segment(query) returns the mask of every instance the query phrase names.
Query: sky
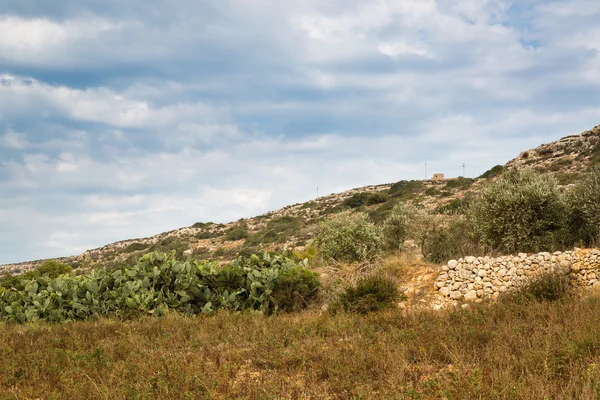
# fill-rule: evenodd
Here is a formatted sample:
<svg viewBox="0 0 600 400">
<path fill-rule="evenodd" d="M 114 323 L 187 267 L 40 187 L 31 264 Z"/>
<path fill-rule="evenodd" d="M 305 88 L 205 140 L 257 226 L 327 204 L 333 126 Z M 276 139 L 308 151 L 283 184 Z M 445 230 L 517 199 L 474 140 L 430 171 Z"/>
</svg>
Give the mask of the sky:
<svg viewBox="0 0 600 400">
<path fill-rule="evenodd" d="M 425 178 L 425 171 L 457 175 L 476 176 L 532 147 L 600 125 L 600 1 L 592 0 L 55 0 L 1 0 L 0 5 L 0 264 L 75 254 L 119 240 L 148 236 L 201 221 L 228 222 L 312 199 L 318 192 L 325 195 L 359 186 Z"/>
</svg>

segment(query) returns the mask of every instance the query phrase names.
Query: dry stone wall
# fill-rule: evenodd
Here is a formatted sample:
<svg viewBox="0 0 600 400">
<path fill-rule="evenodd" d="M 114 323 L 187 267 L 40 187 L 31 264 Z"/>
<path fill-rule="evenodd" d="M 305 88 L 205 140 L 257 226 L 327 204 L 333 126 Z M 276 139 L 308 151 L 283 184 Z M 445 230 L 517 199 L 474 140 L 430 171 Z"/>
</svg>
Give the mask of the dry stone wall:
<svg viewBox="0 0 600 400">
<path fill-rule="evenodd" d="M 451 260 L 443 266 L 434 286 L 440 295 L 450 300 L 479 301 L 490 298 L 495 299 L 502 293 L 514 290 L 543 274 L 554 273 L 563 274 L 569 276 L 571 285 L 575 287 L 589 287 L 600 290 L 600 249 L 576 249 L 564 252 L 529 254 L 521 253 L 516 256 L 488 257 L 467 257 L 456 260 Z"/>
</svg>

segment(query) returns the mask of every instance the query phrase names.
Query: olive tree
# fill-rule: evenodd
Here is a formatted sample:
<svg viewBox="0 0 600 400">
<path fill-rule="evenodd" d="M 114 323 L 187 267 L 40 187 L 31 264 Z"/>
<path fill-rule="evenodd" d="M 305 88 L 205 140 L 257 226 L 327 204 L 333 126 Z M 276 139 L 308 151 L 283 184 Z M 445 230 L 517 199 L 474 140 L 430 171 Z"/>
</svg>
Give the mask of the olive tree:
<svg viewBox="0 0 600 400">
<path fill-rule="evenodd" d="M 475 199 L 470 208 L 469 215 L 477 234 L 483 243 L 495 250 L 507 253 L 512 253 L 520 251 L 533 252 L 554 249 L 560 239 L 560 233 L 566 223 L 566 203 L 560 191 L 557 180 L 551 175 L 543 174 L 530 170 L 509 169 L 496 180 L 487 184 Z"/>
<path fill-rule="evenodd" d="M 576 185 L 569 194 L 569 200 L 570 208 L 569 219 L 570 231 L 573 236 L 573 240 L 588 245 L 595 244 L 600 238 L 600 167 L 596 167 Z"/>
<path fill-rule="evenodd" d="M 382 247 L 382 240 L 379 228 L 369 221 L 364 213 L 357 213 L 355 214 L 343 214 L 324 221 L 320 223 L 314 235 L 314 244 L 319 250 L 324 259 L 329 261 L 342 262 L 369 261 L 376 257 L 381 253 Z"/>
</svg>

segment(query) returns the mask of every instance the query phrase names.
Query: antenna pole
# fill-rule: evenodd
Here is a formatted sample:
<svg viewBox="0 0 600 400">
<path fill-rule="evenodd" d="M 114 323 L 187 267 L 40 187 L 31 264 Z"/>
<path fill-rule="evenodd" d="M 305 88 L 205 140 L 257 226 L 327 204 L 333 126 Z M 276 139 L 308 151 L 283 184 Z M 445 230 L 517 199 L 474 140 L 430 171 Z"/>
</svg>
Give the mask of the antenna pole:
<svg viewBox="0 0 600 400">
<path fill-rule="evenodd" d="M 464 163 L 462 164 L 463 172 L 463 177 L 466 177 L 465 172 L 466 164 Z"/>
<path fill-rule="evenodd" d="M 319 197 L 319 188 L 317 185 L 317 200 Z"/>
</svg>

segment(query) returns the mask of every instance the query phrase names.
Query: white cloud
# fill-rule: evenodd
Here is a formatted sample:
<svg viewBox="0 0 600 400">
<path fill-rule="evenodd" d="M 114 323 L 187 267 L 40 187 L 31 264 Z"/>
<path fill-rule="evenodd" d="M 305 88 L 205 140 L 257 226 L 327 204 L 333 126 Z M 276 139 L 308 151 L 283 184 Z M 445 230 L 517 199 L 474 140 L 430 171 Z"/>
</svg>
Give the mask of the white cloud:
<svg viewBox="0 0 600 400">
<path fill-rule="evenodd" d="M 116 127 L 131 128 L 166 127 L 182 119 L 193 120 L 204 120 L 213 118 L 221 112 L 201 102 L 187 103 L 177 103 L 162 107 L 153 106 L 146 101 L 127 97 L 106 88 L 98 88 L 82 90 L 63 86 L 54 86 L 43 83 L 37 80 L 4 74 L 0 76 L 0 105 L 4 110 L 7 117 L 29 113 L 42 112 L 36 117 L 45 117 L 52 114 L 69 117 L 76 120 L 101 123 Z"/>
<path fill-rule="evenodd" d="M 92 18 L 69 20 L 60 23 L 48 19 L 40 18 L 30 19 L 14 16 L 0 16 L 0 53 L 8 60 L 19 62 L 51 62 L 55 64 L 62 64 L 60 59 L 69 53 L 70 48 L 78 43 L 97 40 L 99 36 L 112 31 L 117 31 L 123 28 L 123 23 L 117 23 L 97 18 Z"/>
<path fill-rule="evenodd" d="M 17 132 L 9 130 L 3 134 L 0 138 L 0 146 L 16 149 L 22 149 L 26 148 L 29 144 L 25 135 L 25 134 Z"/>
<path fill-rule="evenodd" d="M 427 50 L 421 47 L 417 46 L 412 46 L 407 44 L 403 42 L 394 42 L 392 43 L 383 43 L 378 46 L 378 50 L 382 53 L 389 56 L 393 58 L 403 55 L 414 55 L 426 57 L 434 57 Z"/>
</svg>

